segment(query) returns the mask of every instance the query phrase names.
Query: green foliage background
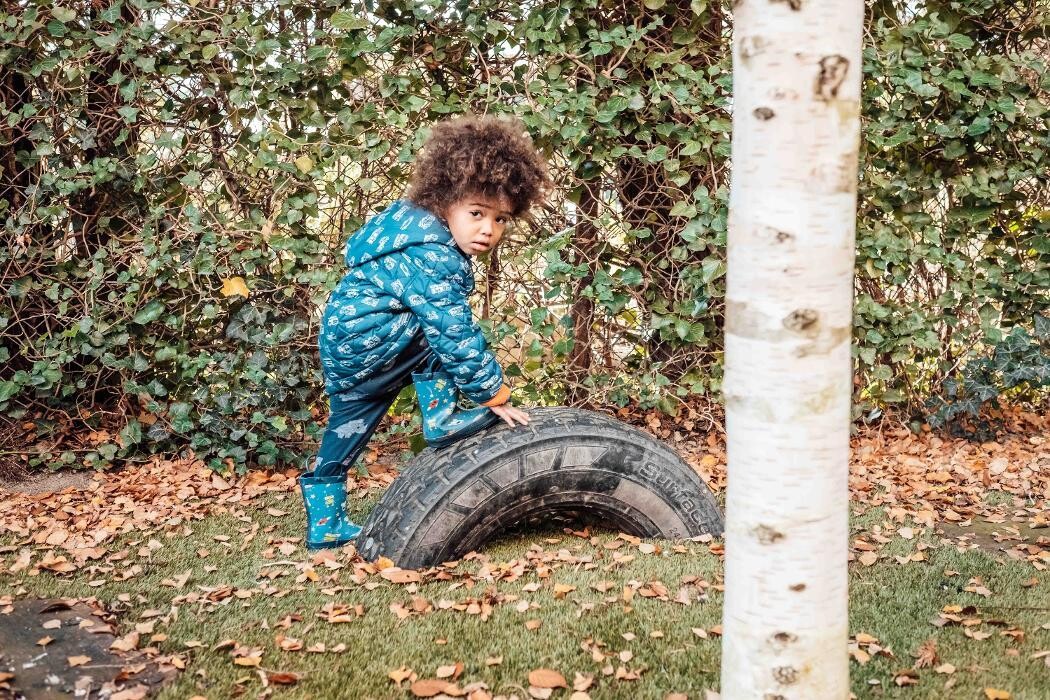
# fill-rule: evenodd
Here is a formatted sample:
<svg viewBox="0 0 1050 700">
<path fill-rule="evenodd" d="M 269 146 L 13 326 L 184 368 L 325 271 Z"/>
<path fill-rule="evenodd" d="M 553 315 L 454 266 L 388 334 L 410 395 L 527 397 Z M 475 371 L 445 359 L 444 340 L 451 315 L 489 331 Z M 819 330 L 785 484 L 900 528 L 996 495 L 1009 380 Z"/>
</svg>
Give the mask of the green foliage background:
<svg viewBox="0 0 1050 700">
<path fill-rule="evenodd" d="M 628 12 L 614 1 L 348 2 L 305 0 L 158 2 L 147 0 L 6 1 L 0 14 L 0 210 L 6 242 L 0 252 L 0 411 L 7 425 L 0 449 L 15 453 L 38 441 L 32 464 L 94 464 L 187 446 L 218 464 L 268 464 L 299 457 L 317 437 L 323 406 L 315 344 L 319 309 L 341 274 L 341 245 L 363 219 L 402 193 L 413 154 L 433 121 L 469 111 L 517 115 L 551 159 L 558 188 L 548 207 L 480 268 L 479 312 L 522 396 L 530 401 L 654 406 L 673 413 L 683 399 L 719 390 L 731 93 L 729 6 L 722 2 L 649 0 Z M 970 359 L 1046 312 L 1050 287 L 1047 196 L 1048 137 L 1046 3 L 981 1 L 870 2 L 865 51 L 864 126 L 857 256 L 856 338 L 858 416 L 889 403 L 916 412 Z M 223 283 L 241 277 L 250 295 L 223 295 Z M 64 436 L 93 431 L 90 441 L 73 445 Z"/>
</svg>

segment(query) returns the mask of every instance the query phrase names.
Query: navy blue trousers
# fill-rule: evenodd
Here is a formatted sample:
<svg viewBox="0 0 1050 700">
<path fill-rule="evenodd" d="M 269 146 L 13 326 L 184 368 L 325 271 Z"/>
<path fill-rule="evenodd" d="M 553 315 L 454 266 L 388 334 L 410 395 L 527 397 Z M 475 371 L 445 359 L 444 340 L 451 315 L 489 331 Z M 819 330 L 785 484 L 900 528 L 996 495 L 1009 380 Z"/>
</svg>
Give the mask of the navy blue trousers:
<svg viewBox="0 0 1050 700">
<path fill-rule="evenodd" d="M 314 465 L 314 477 L 345 475 L 363 451 L 378 425 L 402 389 L 412 383 L 412 373 L 421 370 L 433 352 L 420 332 L 389 367 L 349 389 L 330 395 L 330 415 Z"/>
</svg>

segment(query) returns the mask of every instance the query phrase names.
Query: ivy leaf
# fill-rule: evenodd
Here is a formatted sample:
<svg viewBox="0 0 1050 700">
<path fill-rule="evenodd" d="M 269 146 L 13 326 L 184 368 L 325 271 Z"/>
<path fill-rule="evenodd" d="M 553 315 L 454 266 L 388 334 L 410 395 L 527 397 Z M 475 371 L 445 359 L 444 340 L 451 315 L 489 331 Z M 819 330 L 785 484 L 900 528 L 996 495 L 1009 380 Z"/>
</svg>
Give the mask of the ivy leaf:
<svg viewBox="0 0 1050 700">
<path fill-rule="evenodd" d="M 366 28 L 370 25 L 368 21 L 359 17 L 354 13 L 346 11 L 338 11 L 332 14 L 331 20 L 332 26 L 336 28 L 349 31 Z"/>
<path fill-rule="evenodd" d="M 107 34 L 96 36 L 93 41 L 100 48 L 108 50 L 114 49 L 120 41 L 121 37 L 119 31 L 114 31 Z"/>
<path fill-rule="evenodd" d="M 51 14 L 55 19 L 64 24 L 74 20 L 77 16 L 77 12 L 72 9 L 60 7 L 51 7 Z"/>
<path fill-rule="evenodd" d="M 672 216 L 686 217 L 691 219 L 696 216 L 697 212 L 695 207 L 687 201 L 679 201 L 674 205 L 669 213 Z"/>
<path fill-rule="evenodd" d="M 726 266 L 722 260 L 712 257 L 708 257 L 701 264 L 703 282 L 707 284 L 725 274 L 726 270 Z"/>
<path fill-rule="evenodd" d="M 947 143 L 943 150 L 943 157 L 948 160 L 955 160 L 965 155 L 968 151 L 961 141 L 953 140 Z"/>
<path fill-rule="evenodd" d="M 125 122 L 129 124 L 134 124 L 137 120 L 139 109 L 134 107 L 126 106 L 118 107 L 118 113 L 123 117 Z"/>
<path fill-rule="evenodd" d="M 198 187 L 202 181 L 202 175 L 200 171 L 196 170 L 191 170 L 184 175 L 180 180 L 180 183 L 184 185 L 188 188 Z"/>
<path fill-rule="evenodd" d="M 154 353 L 154 359 L 158 362 L 162 362 L 170 360 L 176 357 L 178 352 L 176 347 L 166 346 L 157 349 Z"/>
<path fill-rule="evenodd" d="M 690 156 L 700 152 L 703 148 L 703 144 L 697 141 L 689 141 L 684 146 L 680 152 L 680 156 Z"/>
<path fill-rule="evenodd" d="M 109 6 L 98 15 L 99 19 L 104 22 L 111 23 L 117 22 L 120 18 L 121 7 L 122 3 L 120 2 L 115 2 Z"/>
<path fill-rule="evenodd" d="M 128 423 L 119 433 L 119 441 L 122 447 L 126 448 L 139 443 L 142 439 L 142 432 L 141 425 L 138 420 L 133 418 Z"/>
<path fill-rule="evenodd" d="M 1050 318 L 1037 313 L 1034 320 L 1034 329 L 1036 338 L 1043 341 L 1050 340 Z"/>
<path fill-rule="evenodd" d="M 6 381 L 0 382 L 0 403 L 5 402 L 20 392 L 21 386 L 13 380 L 8 380 Z"/>
<path fill-rule="evenodd" d="M 140 309 L 133 318 L 134 322 L 141 325 L 145 325 L 150 323 L 160 317 L 166 307 L 163 301 L 157 300 L 153 300 Z"/>
<path fill-rule="evenodd" d="M 966 133 L 971 136 L 976 136 L 981 135 L 987 132 L 991 129 L 991 119 L 987 116 L 980 116 L 973 120 L 968 128 Z"/>
<path fill-rule="evenodd" d="M 640 284 L 643 280 L 643 276 L 640 270 L 635 267 L 629 267 L 619 272 L 620 281 L 624 284 L 630 286 L 634 286 Z"/>
<path fill-rule="evenodd" d="M 910 71 L 905 76 L 904 83 L 912 89 L 915 94 L 925 98 L 932 98 L 938 96 L 940 92 L 938 88 L 923 81 L 921 72 L 916 71 Z"/>
<path fill-rule="evenodd" d="M 298 170 L 305 174 L 310 172 L 314 167 L 314 163 L 313 159 L 306 155 L 302 155 L 295 159 L 294 163 Z"/>
</svg>

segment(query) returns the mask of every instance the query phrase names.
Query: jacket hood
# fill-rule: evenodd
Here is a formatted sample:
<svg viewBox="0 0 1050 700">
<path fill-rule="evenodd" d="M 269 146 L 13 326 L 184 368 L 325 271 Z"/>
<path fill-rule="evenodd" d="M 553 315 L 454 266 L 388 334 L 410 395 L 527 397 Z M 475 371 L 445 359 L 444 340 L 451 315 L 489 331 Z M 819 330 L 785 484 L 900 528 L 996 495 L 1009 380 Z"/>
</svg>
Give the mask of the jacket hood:
<svg viewBox="0 0 1050 700">
<path fill-rule="evenodd" d="M 351 269 L 413 245 L 426 244 L 446 245 L 460 252 L 446 224 L 432 212 L 407 200 L 397 200 L 383 211 L 370 219 L 350 237 L 346 247 L 345 256 L 346 265 Z"/>
</svg>

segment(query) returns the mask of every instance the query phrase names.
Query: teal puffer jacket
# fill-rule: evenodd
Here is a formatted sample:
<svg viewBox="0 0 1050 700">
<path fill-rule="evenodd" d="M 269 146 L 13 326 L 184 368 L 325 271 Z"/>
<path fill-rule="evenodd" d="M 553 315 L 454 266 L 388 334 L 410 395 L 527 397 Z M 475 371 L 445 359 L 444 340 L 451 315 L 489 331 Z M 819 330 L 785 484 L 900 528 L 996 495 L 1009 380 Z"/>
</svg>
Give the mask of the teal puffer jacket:
<svg viewBox="0 0 1050 700">
<path fill-rule="evenodd" d="M 482 405 L 508 393 L 503 387 L 503 373 L 473 317 L 468 299 L 475 286 L 470 259 L 460 251 L 445 223 L 429 211 L 406 200 L 398 200 L 365 223 L 348 241 L 345 258 L 349 270 L 330 296 L 323 316 L 319 342 L 326 389 L 330 395 L 352 396 L 354 386 L 390 368 L 420 329 L 463 395 Z"/>
</svg>

